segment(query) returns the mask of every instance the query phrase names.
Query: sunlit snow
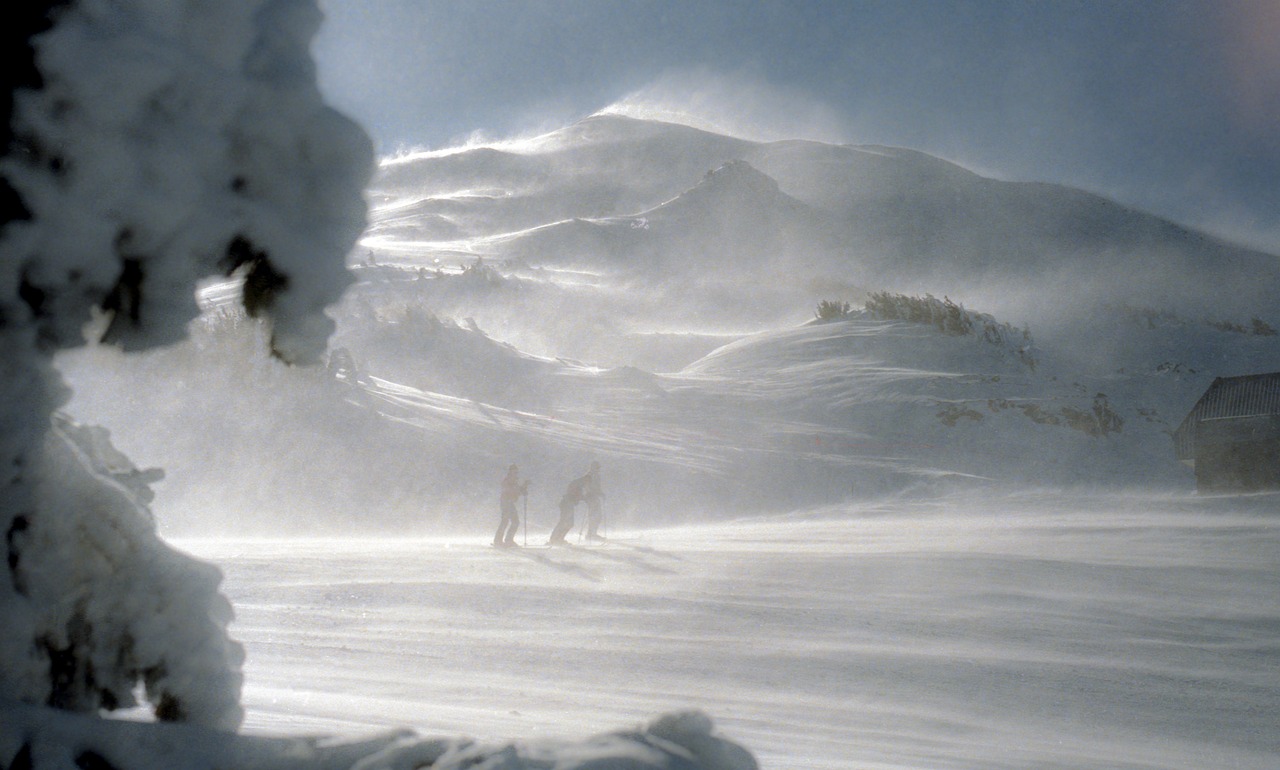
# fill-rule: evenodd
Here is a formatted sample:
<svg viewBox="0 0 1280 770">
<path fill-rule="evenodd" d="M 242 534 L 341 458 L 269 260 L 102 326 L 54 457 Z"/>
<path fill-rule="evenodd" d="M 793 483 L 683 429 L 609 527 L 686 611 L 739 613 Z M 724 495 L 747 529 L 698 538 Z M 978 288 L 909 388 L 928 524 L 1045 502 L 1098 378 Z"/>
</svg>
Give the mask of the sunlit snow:
<svg viewBox="0 0 1280 770">
<path fill-rule="evenodd" d="M 476 537 L 180 541 L 181 546 L 224 567 L 227 594 L 237 608 L 236 636 L 247 646 L 245 703 L 249 733 L 361 733 L 396 724 L 484 739 L 580 737 L 672 708 L 701 707 L 767 768 L 936 767 L 1005 768 L 1271 768 L 1280 752 L 1273 716 L 1280 701 L 1275 628 L 1280 619 L 1280 537 L 1273 496 L 1241 501 L 1119 496 L 1061 497 L 1029 494 L 937 500 L 927 504 L 851 505 L 719 525 L 617 532 L 607 545 L 497 551 Z M 533 526 L 529 546 L 542 543 L 546 529 Z"/>
<path fill-rule="evenodd" d="M 1065 187 L 1001 183 L 913 151 L 788 141 L 759 143 L 671 124 L 601 114 L 533 140 L 406 156 L 384 163 L 370 190 L 372 224 L 348 260 L 357 281 L 330 313 L 335 323 L 326 367 L 292 369 L 263 354 L 265 327 L 227 308 L 228 285 L 206 290 L 207 310 L 184 344 L 131 357 L 102 346 L 64 353 L 57 362 L 75 389 L 70 415 L 102 426 L 139 467 L 164 467 L 153 506 L 162 533 L 223 569 L 245 654 L 246 729 L 253 735 L 306 732 L 358 736 L 403 724 L 428 735 L 473 735 L 490 747 L 514 740 L 531 768 L 542 740 L 579 740 L 693 707 L 770 768 L 1274 768 L 1280 750 L 1272 723 L 1280 705 L 1277 497 L 1197 498 L 1191 471 L 1174 458 L 1169 435 L 1214 376 L 1280 369 L 1278 337 L 1247 332 L 1252 319 L 1274 324 L 1277 260 Z M 542 549 L 567 482 L 601 462 L 610 541 L 602 546 Z M 511 462 L 529 479 L 526 550 L 491 549 L 499 480 Z M 980 320 L 972 335 L 861 310 L 880 290 L 920 297 Z M 819 300 L 850 301 L 850 313 L 821 324 L 813 316 Z M 675 719 L 705 739 L 699 717 Z"/>
</svg>

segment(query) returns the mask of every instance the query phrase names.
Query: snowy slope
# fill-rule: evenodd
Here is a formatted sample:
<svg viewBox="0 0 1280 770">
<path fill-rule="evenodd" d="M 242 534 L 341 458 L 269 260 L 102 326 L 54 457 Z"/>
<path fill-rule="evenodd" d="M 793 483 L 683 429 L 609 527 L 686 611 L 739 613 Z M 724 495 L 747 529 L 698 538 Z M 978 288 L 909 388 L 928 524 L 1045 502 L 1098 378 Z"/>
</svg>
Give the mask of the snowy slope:
<svg viewBox="0 0 1280 770">
<path fill-rule="evenodd" d="M 383 233 L 383 211 L 396 220 L 397 208 L 411 202 L 455 219 L 470 237 L 500 234 L 562 220 L 628 214 L 648 209 L 679 194 L 707 171 L 741 155 L 748 143 L 675 125 L 650 123 L 612 116 L 597 116 L 542 136 L 492 145 L 407 155 L 386 160 L 370 191 L 376 213 L 369 234 L 373 238 Z"/>
<path fill-rule="evenodd" d="M 579 739 L 612 725 L 636 724 L 669 709 L 699 708 L 715 716 L 717 728 L 754 752 L 762 767 L 796 770 L 904 769 L 1272 770 L 1280 753 L 1273 715 L 1280 704 L 1280 670 L 1272 628 L 1279 621 L 1276 498 L 1233 501 L 1152 496 L 1021 494 L 954 496 L 944 502 L 843 505 L 726 525 L 622 532 L 607 546 L 496 551 L 474 537 L 182 541 L 183 547 L 225 566 L 227 593 L 238 609 L 237 635 L 247 645 L 246 728 L 251 735 L 318 732 L 358 737 L 405 724 L 427 734 L 470 735 L 482 746 L 512 740 L 520 757 L 552 738 Z M 529 527 L 530 544 L 546 536 L 542 525 Z"/>
<path fill-rule="evenodd" d="M 1214 376 L 1280 369 L 1280 336 L 1253 333 L 1276 324 L 1269 298 L 1280 285 L 1275 257 L 1247 252 L 1079 191 L 985 179 L 953 164 L 908 150 L 799 142 L 751 143 L 682 126 L 598 115 L 541 137 L 385 160 L 372 188 L 373 224 L 351 259 L 358 281 L 335 308 L 330 372 L 295 373 L 254 357 L 255 324 L 218 309 L 185 349 L 147 354 L 156 386 L 150 403 L 122 404 L 106 395 L 131 386 L 112 352 L 92 349 L 62 357 L 70 377 L 107 377 L 109 387 L 79 388 L 73 414 L 104 425 L 140 465 L 166 467 L 170 475 L 158 491 L 175 531 L 199 526 L 205 508 L 231 511 L 255 531 L 359 524 L 462 528 L 492 504 L 495 470 L 517 461 L 536 478 L 533 508 L 550 517 L 561 487 L 593 458 L 605 463 L 616 516 L 633 523 L 701 520 L 879 495 L 930 494 L 970 485 L 1190 487 L 1189 470 L 1174 461 L 1168 435 Z M 857 314 L 834 324 L 806 325 L 820 299 L 862 300 L 881 288 L 961 302 L 1035 346 L 1028 362 L 1011 342 L 945 334 L 930 326 Z M 127 416 L 132 408 L 170 414 L 201 431 L 146 437 Z M 209 436 L 225 436 L 240 448 L 231 457 L 210 452 Z M 1143 272 L 1157 263 L 1173 265 L 1172 279 Z M 265 521 L 252 513 L 263 507 L 287 513 Z M 217 309 L 226 294 L 210 290 L 204 299 Z"/>
<path fill-rule="evenodd" d="M 1230 300 L 1239 314 L 1273 312 L 1268 293 L 1280 278 L 1277 258 L 1231 245 L 1089 193 L 1054 185 L 1011 183 L 985 178 L 942 160 L 905 149 L 792 141 L 755 144 L 679 126 L 603 114 L 549 135 L 496 147 L 406 157 L 385 162 L 374 190 L 395 203 L 375 204 L 368 246 L 392 258 L 413 261 L 461 240 L 453 236 L 399 238 L 386 227 L 405 221 L 400 212 L 405 200 L 437 199 L 450 226 L 468 234 L 464 254 L 501 258 L 517 255 L 547 265 L 592 243 L 570 228 L 563 248 L 545 233 L 534 255 L 506 236 L 566 221 L 638 216 L 696 187 L 707 172 L 737 160 L 772 178 L 782 193 L 825 215 L 781 215 L 788 238 L 774 250 L 775 267 L 791 269 L 795 281 L 827 280 L 922 293 L 948 294 L 996 313 L 1027 310 L 1027 301 L 1003 303 L 1009 293 L 1038 297 L 1040 302 L 1123 302 L 1197 314 Z M 744 200 L 727 198 L 699 215 L 710 220 L 706 228 L 685 223 L 686 251 L 720 234 L 716 221 L 730 214 L 739 221 L 778 222 L 779 206 L 768 199 Z M 597 238 L 595 249 L 635 252 L 635 262 L 673 247 L 664 235 L 628 239 Z M 733 260 L 709 253 L 708 271 L 732 266 Z M 725 232 L 730 244 L 750 227 Z M 1214 292 L 1206 291 L 1205 278 L 1211 276 Z M 503 169 L 495 182 L 494 165 Z"/>
<path fill-rule="evenodd" d="M 165 466 L 169 478 L 158 486 L 162 523 L 174 531 L 205 531 L 230 516 L 244 530 L 265 533 L 341 528 L 473 531 L 475 518 L 491 508 L 498 470 L 515 461 L 535 480 L 530 505 L 535 520 L 551 519 L 563 485 L 595 458 L 605 465 L 611 515 L 627 526 L 706 520 L 870 497 L 941 494 L 973 486 L 1190 488 L 1190 472 L 1173 458 L 1169 435 L 1212 376 L 1204 367 L 1213 360 L 1190 357 L 1170 340 L 1200 333 L 1199 349 L 1255 366 L 1275 359 L 1275 339 L 1198 327 L 1162 329 L 1168 348 L 1143 348 L 1150 362 L 1131 374 L 1081 375 L 1043 351 L 1033 369 L 1015 348 L 976 337 L 946 335 L 927 325 L 862 317 L 748 335 L 676 373 L 655 374 L 633 367 L 601 368 L 570 360 L 533 357 L 476 329 L 390 304 L 370 325 L 343 328 L 334 341 L 350 353 L 351 369 L 292 370 L 255 356 L 254 327 L 196 333 L 196 354 L 177 350 L 145 356 L 154 390 L 144 407 L 188 429 L 159 435 L 130 426 L 110 388 L 77 397 L 83 412 L 117 417 L 113 438 L 141 465 Z M 116 353 L 86 350 L 76 365 L 108 372 L 122 365 Z M 170 377 L 196 361 L 221 364 L 206 380 Z M 1099 413 L 1119 419 L 1115 429 L 1100 430 Z M 225 436 L 238 451 L 224 452 L 209 436 Z M 223 517 L 203 524 L 211 506 Z M 1179 352 L 1180 364 L 1158 366 Z"/>
<path fill-rule="evenodd" d="M 246 648 L 245 727 L 235 736 L 190 727 L 92 719 L 23 707 L 11 708 L 0 726 L 0 744 L 14 757 L 92 744 L 81 764 L 102 759 L 117 767 L 397 768 L 434 760 L 432 767 L 576 768 L 627 767 L 685 768 L 694 751 L 728 760 L 705 767 L 746 770 L 753 766 L 723 737 L 750 748 L 762 768 L 1019 770 L 1050 767 L 1078 770 L 1271 770 L 1280 751 L 1272 719 L 1280 701 L 1274 627 L 1280 617 L 1275 591 L 1280 540 L 1273 495 L 1234 500 L 1170 496 L 1021 493 L 833 506 L 713 526 L 617 531 L 606 546 L 496 551 L 472 537 L 259 539 L 241 537 L 179 540 L 183 550 L 221 565 L 237 617 L 233 629 Z M 713 733 L 708 721 L 689 709 L 716 714 Z"/>
<path fill-rule="evenodd" d="M 491 296 L 461 297 L 451 281 L 419 286 L 422 301 L 442 316 L 472 317 L 486 330 L 539 355 L 567 355 L 609 365 L 626 364 L 673 369 L 693 359 L 657 356 L 641 335 L 672 332 L 702 334 L 756 332 L 802 322 L 817 299 L 861 300 L 871 290 L 945 296 L 1020 326 L 1029 325 L 1039 341 L 1059 345 L 1065 357 L 1079 340 L 1116 335 L 1111 319 L 1096 316 L 1118 307 L 1200 321 L 1278 325 L 1273 298 L 1280 284 L 1280 258 L 1244 249 L 1086 192 L 1053 185 L 1006 182 L 983 177 L 944 160 L 900 148 L 828 145 L 809 141 L 747 142 L 682 126 L 602 114 L 542 137 L 384 161 L 376 186 L 372 225 L 356 257 L 358 272 L 366 264 L 456 271 L 480 258 L 539 290 L 516 297 L 491 285 Z M 1076 359 L 1075 365 L 1094 373 L 1133 368 L 1126 361 Z M 1107 342 L 1106 349 L 1143 347 L 1141 334 Z"/>
</svg>

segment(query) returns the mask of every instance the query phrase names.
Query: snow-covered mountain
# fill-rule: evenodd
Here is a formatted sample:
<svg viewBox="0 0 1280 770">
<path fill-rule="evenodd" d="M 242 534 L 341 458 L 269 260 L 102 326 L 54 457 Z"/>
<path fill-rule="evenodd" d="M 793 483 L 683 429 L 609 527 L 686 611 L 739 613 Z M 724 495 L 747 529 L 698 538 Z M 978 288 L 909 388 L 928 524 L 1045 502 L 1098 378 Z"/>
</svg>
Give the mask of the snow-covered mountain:
<svg viewBox="0 0 1280 770">
<path fill-rule="evenodd" d="M 373 222 L 366 244 L 390 259 L 473 257 L 527 259 L 544 266 L 611 258 L 633 270 L 654 263 L 653 255 L 703 254 L 698 270 L 727 272 L 757 253 L 794 282 L 842 281 L 861 286 L 958 295 L 993 312 L 1021 312 L 1051 297 L 1056 308 L 1064 302 L 1122 302 L 1187 313 L 1212 311 L 1228 298 L 1238 313 L 1273 313 L 1269 295 L 1280 275 L 1277 258 L 1230 244 L 1092 194 L 1058 185 L 996 181 L 916 151 L 872 146 L 836 146 L 804 141 L 752 143 L 680 126 L 602 114 L 546 136 L 506 145 L 406 157 L 384 163 L 375 187 Z M 624 234 L 620 225 L 636 226 L 641 232 Z M 448 241 L 459 247 L 454 254 L 441 247 Z"/>
<path fill-rule="evenodd" d="M 76 416 L 114 428 L 116 441 L 140 463 L 168 469 L 157 508 L 174 529 L 198 528 L 204 506 L 239 512 L 252 528 L 256 509 L 288 510 L 301 528 L 351 524 L 465 528 L 491 506 L 498 470 L 515 461 L 539 480 L 531 506 L 551 512 L 562 485 L 595 457 L 604 463 L 619 523 L 703 520 L 881 495 L 930 494 L 955 485 L 1190 487 L 1190 472 L 1175 461 L 1168 436 L 1214 376 L 1280 369 L 1274 298 L 1280 290 L 1280 258 L 1244 249 L 1088 193 L 1053 185 L 1002 182 L 911 150 L 792 141 L 756 143 L 676 125 L 603 114 L 536 138 L 385 159 L 370 189 L 373 221 L 351 259 L 358 281 L 335 309 L 329 373 L 294 372 L 253 357 L 255 325 L 227 314 L 210 291 L 211 314 L 184 349 L 147 353 L 158 395 L 144 407 L 202 427 L 189 435 L 143 436 L 109 388 L 77 388 Z M 968 317 L 968 335 L 860 307 L 877 294 Z M 95 370 L 124 373 L 111 351 L 90 349 L 62 359 L 73 380 Z M 838 320 L 812 324 L 819 301 L 851 304 Z M 235 457 L 210 456 L 210 438 L 235 435 Z M 215 364 L 236 375 L 198 373 Z M 317 475 L 329 492 L 314 500 Z"/>
</svg>

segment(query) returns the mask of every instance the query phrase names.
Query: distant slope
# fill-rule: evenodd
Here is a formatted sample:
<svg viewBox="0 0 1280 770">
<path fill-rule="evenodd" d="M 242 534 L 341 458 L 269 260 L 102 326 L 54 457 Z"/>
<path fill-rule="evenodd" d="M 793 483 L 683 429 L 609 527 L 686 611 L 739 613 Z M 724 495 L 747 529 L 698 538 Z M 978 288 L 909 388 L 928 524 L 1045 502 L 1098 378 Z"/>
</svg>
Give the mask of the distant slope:
<svg viewBox="0 0 1280 770">
<path fill-rule="evenodd" d="M 374 184 L 372 225 L 351 261 L 359 280 L 331 312 L 337 324 L 330 373 L 289 371 L 253 352 L 266 330 L 225 313 L 227 286 L 203 296 L 213 309 L 187 345 L 150 354 L 131 373 L 112 351 L 89 349 L 63 358 L 73 384 L 96 366 L 103 381 L 70 407 L 78 420 L 107 425 L 139 466 L 163 466 L 170 474 L 158 493 L 172 520 L 194 527 L 210 506 L 270 530 L 255 514 L 265 508 L 295 514 L 300 526 L 474 528 L 476 516 L 493 509 L 497 479 L 512 461 L 536 479 L 535 522 L 554 515 L 562 486 L 595 458 L 605 464 L 611 514 L 619 524 L 728 518 L 879 496 L 936 495 L 964 486 L 1191 487 L 1190 471 L 1174 459 L 1169 435 L 1214 376 L 1280 370 L 1280 267 L 1275 256 L 1243 249 L 1086 192 L 1053 185 L 1001 182 L 912 150 L 797 142 L 752 143 L 677 125 L 599 116 L 532 139 L 387 160 Z M 857 312 L 873 291 L 992 314 L 1005 335 L 948 335 L 931 325 Z M 851 303 L 844 320 L 811 324 L 820 299 Z M 189 428 L 173 435 L 139 434 L 139 413 Z M 1034 356 L 1020 355 L 1022 340 L 1034 341 Z"/>
<path fill-rule="evenodd" d="M 379 208 L 368 244 L 380 258 L 405 268 L 430 263 L 456 267 L 484 258 L 489 279 L 445 273 L 400 290 L 443 315 L 474 318 L 492 336 L 548 357 L 568 356 L 607 366 L 656 361 L 668 375 L 659 383 L 672 397 L 655 403 L 695 403 L 724 419 L 709 425 L 696 413 L 653 412 L 649 403 L 633 419 L 677 426 L 681 445 L 713 447 L 729 436 L 726 461 L 794 496 L 795 484 L 771 475 L 779 468 L 808 467 L 801 489 L 833 492 L 847 473 L 875 487 L 904 488 L 926 478 L 986 478 L 1028 483 L 1122 483 L 1187 479 L 1168 453 L 1168 433 L 1212 376 L 1280 368 L 1278 337 L 1256 332 L 1279 327 L 1280 258 L 1231 244 L 1090 193 L 1057 185 L 1001 182 L 914 150 L 879 146 L 837 146 L 808 141 L 748 142 L 683 126 L 614 116 L 598 116 L 530 140 L 387 164 L 379 187 L 394 199 L 427 192 L 448 209 L 452 228 L 476 236 L 439 242 L 396 240 Z M 819 329 L 801 326 L 821 298 L 860 302 L 877 290 L 948 298 L 1026 329 L 1039 344 L 1041 366 L 1035 371 L 977 339 L 953 338 L 903 323 L 856 319 Z M 1114 412 L 1124 429 L 1091 435 L 1089 419 Z M 692 364 L 692 358 L 728 333 L 743 338 Z M 493 184 L 499 170 L 508 195 L 467 194 Z M 769 499 L 770 491 L 753 485 L 747 499 Z M 673 341 L 669 356 L 654 352 L 664 339 Z M 555 409 L 575 411 L 572 397 Z M 756 468 L 752 456 L 771 458 Z"/>
<path fill-rule="evenodd" d="M 614 116 L 598 116 L 533 139 L 445 152 L 411 155 L 384 161 L 370 191 L 374 207 L 371 237 L 393 232 L 404 206 L 413 204 L 422 215 L 438 215 L 458 226 L 470 237 L 491 236 L 575 218 L 592 218 L 630 214 L 648 209 L 679 194 L 708 171 L 742 155 L 751 143 L 672 124 L 653 123 Z"/>
<path fill-rule="evenodd" d="M 1280 280 L 1280 258 L 1239 247 L 1086 192 L 1056 185 L 1004 182 L 979 176 L 949 162 L 905 149 L 830 145 L 800 141 L 753 143 L 681 126 L 614 116 L 596 116 L 564 129 L 520 143 L 387 161 L 375 186 L 379 201 L 367 245 L 394 253 L 397 237 L 414 241 L 420 257 L 433 252 L 430 243 L 472 238 L 463 254 L 519 259 L 533 265 L 600 260 L 631 267 L 679 265 L 722 281 L 728 267 L 763 269 L 802 285 L 820 283 L 948 294 L 1034 324 L 1036 307 L 1124 302 L 1201 315 L 1228 302 L 1238 315 L 1271 314 Z M 772 185 L 744 181 L 746 167 L 770 178 Z M 706 184 L 707 172 L 716 172 L 716 186 L 738 191 L 715 195 Z M 775 303 L 796 301 L 793 292 L 780 291 Z"/>
</svg>

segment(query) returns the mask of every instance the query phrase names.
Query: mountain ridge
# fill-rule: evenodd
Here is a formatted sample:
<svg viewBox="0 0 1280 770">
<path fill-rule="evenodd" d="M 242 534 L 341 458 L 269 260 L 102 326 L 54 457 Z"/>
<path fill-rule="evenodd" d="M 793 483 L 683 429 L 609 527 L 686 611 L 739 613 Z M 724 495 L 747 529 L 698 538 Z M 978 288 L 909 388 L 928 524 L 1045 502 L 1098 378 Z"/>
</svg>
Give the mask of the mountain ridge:
<svg viewBox="0 0 1280 770">
<path fill-rule="evenodd" d="M 173 482 L 157 494 L 189 526 L 210 501 L 225 511 L 254 511 L 263 495 L 286 501 L 304 523 L 330 508 L 363 512 L 372 527 L 427 520 L 460 527 L 466 514 L 492 505 L 491 470 L 515 462 L 537 478 L 566 479 L 596 458 L 606 467 L 617 523 L 699 521 L 833 504 L 855 497 L 933 495 L 967 487 L 1156 487 L 1187 491 L 1192 474 L 1174 458 L 1169 434 L 1216 375 L 1280 370 L 1277 260 L 1063 185 L 995 181 L 917 151 L 797 142 L 756 143 L 660 124 L 610 118 L 540 139 L 405 161 L 373 183 L 372 225 L 351 260 L 357 280 L 333 315 L 333 366 L 327 375 L 304 375 L 252 357 L 255 323 L 214 314 L 190 345 L 146 358 L 156 413 L 192 427 L 191 435 L 141 438 L 120 413 L 134 407 L 108 394 L 138 391 L 108 351 L 85 351 L 79 359 L 118 381 L 73 405 L 80 419 L 107 425 L 142 466 L 165 466 Z M 209 463 L 205 439 L 231 429 L 239 453 L 222 464 Z M 815 324 L 821 300 L 848 311 Z M 928 309 L 915 320 L 893 307 Z M 553 509 L 555 488 L 534 503 Z M 308 499 L 308 489 L 332 490 L 325 499 Z M 194 373 L 217 363 L 226 374 Z M 971 324 L 932 323 L 955 315 Z"/>
<path fill-rule="evenodd" d="M 832 145 L 809 141 L 751 142 L 684 126 L 617 116 L 596 116 L 531 141 L 519 173 L 506 180 L 506 194 L 473 199 L 441 195 L 434 206 L 416 212 L 421 223 L 436 215 L 449 223 L 438 240 L 458 239 L 459 235 L 494 238 L 476 254 L 489 259 L 538 260 L 513 234 L 564 221 L 635 221 L 697 196 L 707 174 L 741 161 L 768 177 L 785 199 L 726 200 L 697 214 L 713 224 L 724 219 L 773 224 L 767 238 L 757 234 L 722 249 L 773 249 L 773 260 L 801 282 L 832 281 L 912 292 L 949 293 L 1007 314 L 1021 313 L 1023 306 L 1002 304 L 1004 297 L 1045 295 L 1038 282 L 1088 284 L 1092 295 L 1075 298 L 1083 304 L 1116 303 L 1166 305 L 1181 313 L 1200 313 L 1225 301 L 1249 314 L 1267 313 L 1280 286 L 1280 257 L 1253 250 L 1076 188 L 1044 182 L 1009 182 L 986 178 L 951 162 L 913 150 L 878 146 Z M 649 244 L 641 222 L 641 232 L 616 232 L 617 243 L 556 243 L 542 232 L 537 247 L 553 262 L 562 251 L 600 250 L 616 264 L 634 252 L 638 266 L 669 263 L 654 254 L 688 255 L 709 252 L 708 239 L 716 235 L 689 225 L 685 244 L 668 234 Z M 486 183 L 490 156 L 473 149 L 480 166 L 472 183 L 456 185 L 455 193 Z M 385 230 L 398 216 L 374 206 L 371 235 Z M 776 209 L 797 202 L 813 210 L 801 216 L 778 217 Z M 449 156 L 448 180 L 458 174 L 467 154 Z M 430 161 L 417 174 L 432 177 Z M 1220 289 L 1204 302 L 1207 285 Z M 720 265 L 713 259 L 704 272 L 715 272 Z M 744 262 L 762 265 L 763 254 Z"/>
</svg>

